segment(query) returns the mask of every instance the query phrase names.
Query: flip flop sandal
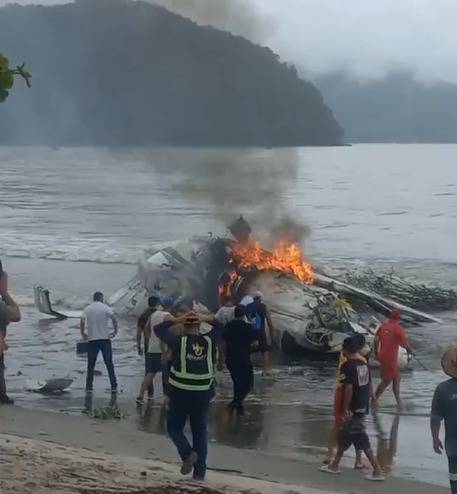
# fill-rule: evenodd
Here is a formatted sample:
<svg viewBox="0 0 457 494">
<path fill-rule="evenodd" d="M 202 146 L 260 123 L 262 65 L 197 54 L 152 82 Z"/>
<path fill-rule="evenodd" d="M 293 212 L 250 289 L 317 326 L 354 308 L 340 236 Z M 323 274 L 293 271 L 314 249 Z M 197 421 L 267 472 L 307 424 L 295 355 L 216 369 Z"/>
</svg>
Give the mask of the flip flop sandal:
<svg viewBox="0 0 457 494">
<path fill-rule="evenodd" d="M 319 471 L 330 474 L 337 475 L 341 474 L 341 470 L 336 470 L 336 471 L 329 468 L 329 465 L 324 465 L 319 468 Z"/>
</svg>

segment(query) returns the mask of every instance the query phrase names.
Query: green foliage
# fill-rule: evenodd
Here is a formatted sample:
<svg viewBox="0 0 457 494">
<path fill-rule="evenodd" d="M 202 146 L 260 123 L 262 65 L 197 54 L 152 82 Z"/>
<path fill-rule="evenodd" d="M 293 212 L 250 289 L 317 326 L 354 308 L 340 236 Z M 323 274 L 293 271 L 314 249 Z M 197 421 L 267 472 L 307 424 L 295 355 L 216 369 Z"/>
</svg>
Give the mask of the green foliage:
<svg viewBox="0 0 457 494">
<path fill-rule="evenodd" d="M 28 87 L 31 87 L 30 80 L 31 76 L 25 69 L 25 64 L 11 68 L 9 64 L 9 60 L 5 56 L 0 53 L 0 102 L 3 102 L 8 96 L 10 91 L 14 84 L 14 76 L 20 76 L 25 80 Z"/>
<path fill-rule="evenodd" d="M 88 415 L 92 418 L 102 420 L 113 420 L 111 419 L 119 420 L 125 418 L 125 416 L 117 405 L 113 405 L 111 406 L 103 407 L 95 409 Z"/>
<path fill-rule="evenodd" d="M 316 87 L 300 78 L 294 67 L 281 62 L 278 56 L 268 48 L 258 46 L 241 37 L 206 26 L 201 26 L 152 3 L 126 0 L 78 0 L 67 4 L 48 6 L 26 6 L 12 5 L 0 8 L 0 46 L 13 57 L 27 56 L 28 63 L 33 65 L 34 89 L 9 104 L 0 113 L 0 142 L 59 145 L 162 145 L 253 146 L 335 145 L 342 142 L 342 130 Z"/>
</svg>

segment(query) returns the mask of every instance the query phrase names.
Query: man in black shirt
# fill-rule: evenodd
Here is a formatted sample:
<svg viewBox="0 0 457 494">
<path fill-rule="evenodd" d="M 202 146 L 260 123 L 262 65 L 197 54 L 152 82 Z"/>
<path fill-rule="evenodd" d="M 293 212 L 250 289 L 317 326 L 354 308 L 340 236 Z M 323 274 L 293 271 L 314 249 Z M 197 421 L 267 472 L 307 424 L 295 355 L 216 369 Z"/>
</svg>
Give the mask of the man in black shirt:
<svg viewBox="0 0 457 494">
<path fill-rule="evenodd" d="M 448 459 L 451 488 L 452 494 L 457 494 L 457 346 L 447 350 L 442 359 L 442 366 L 444 371 L 451 379 L 442 383 L 436 388 L 433 399 L 430 423 L 433 441 L 433 447 L 436 453 L 442 455 L 443 445 L 440 439 L 440 435 L 441 423 L 444 418 L 445 425 L 445 448 Z"/>
<path fill-rule="evenodd" d="M 222 336 L 225 343 L 225 358 L 227 367 L 231 375 L 233 383 L 234 397 L 228 408 L 235 409 L 240 416 L 244 413 L 243 402 L 246 397 L 252 389 L 254 380 L 253 369 L 250 358 L 252 343 L 259 339 L 259 332 L 253 329 L 252 325 L 245 321 L 246 311 L 244 306 L 238 305 L 235 309 L 234 314 L 236 319 L 226 324 Z"/>
<path fill-rule="evenodd" d="M 322 472 L 336 474 L 340 473 L 339 464 L 346 450 L 353 444 L 357 451 L 363 451 L 373 467 L 373 473 L 365 478 L 368 480 L 379 481 L 385 480 L 380 467 L 373 453 L 366 430 L 365 418 L 369 411 L 370 398 L 372 394 L 372 386 L 370 372 L 366 361 L 360 354 L 366 343 L 359 337 L 353 337 L 345 340 L 343 348 L 347 355 L 347 361 L 341 366 L 340 383 L 344 388 L 343 412 L 343 424 L 338 436 L 338 451 L 332 463 L 321 467 Z"/>
</svg>

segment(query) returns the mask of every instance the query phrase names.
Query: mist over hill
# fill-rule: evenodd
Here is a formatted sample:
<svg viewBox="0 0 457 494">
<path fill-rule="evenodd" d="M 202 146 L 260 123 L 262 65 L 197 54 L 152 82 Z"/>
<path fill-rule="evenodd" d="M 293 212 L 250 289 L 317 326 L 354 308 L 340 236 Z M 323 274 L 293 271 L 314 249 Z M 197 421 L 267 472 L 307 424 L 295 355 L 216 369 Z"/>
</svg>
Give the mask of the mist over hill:
<svg viewBox="0 0 457 494">
<path fill-rule="evenodd" d="M 345 130 L 346 140 L 350 142 L 362 142 L 453 143 L 457 142 L 457 84 L 445 82 L 425 82 L 418 80 L 410 72 L 391 72 L 385 78 L 373 81 L 363 82 L 343 72 L 337 72 L 324 77 L 314 78 L 314 82 L 319 88 Z"/>
<path fill-rule="evenodd" d="M 0 144 L 94 145 L 156 145 L 261 146 L 334 145 L 342 143 L 342 129 L 314 85 L 301 79 L 294 68 L 282 62 L 270 49 L 258 46 L 241 37 L 209 27 L 202 27 L 157 5 L 125 0 L 79 0 L 71 4 L 46 7 L 9 5 L 0 9 L 0 51 L 16 62 L 26 61 L 33 78 L 30 91 L 18 86 L 0 109 Z"/>
</svg>

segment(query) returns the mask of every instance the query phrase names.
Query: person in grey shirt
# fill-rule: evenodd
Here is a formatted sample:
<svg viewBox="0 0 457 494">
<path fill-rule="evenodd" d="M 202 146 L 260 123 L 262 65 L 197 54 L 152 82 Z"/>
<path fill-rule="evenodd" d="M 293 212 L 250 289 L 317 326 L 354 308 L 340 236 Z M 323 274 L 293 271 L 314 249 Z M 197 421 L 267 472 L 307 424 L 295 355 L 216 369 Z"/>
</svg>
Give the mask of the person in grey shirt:
<svg viewBox="0 0 457 494">
<path fill-rule="evenodd" d="M 218 323 L 224 326 L 235 319 L 235 307 L 232 300 L 231 296 L 227 295 L 223 295 L 221 299 L 221 306 L 215 315 L 215 319 L 219 322 Z"/>
<path fill-rule="evenodd" d="M 430 423 L 433 442 L 433 448 L 436 453 L 440 455 L 444 449 L 448 458 L 450 482 L 452 494 L 457 494 L 457 347 L 452 347 L 447 350 L 443 356 L 442 361 L 442 367 L 444 371 L 450 378 L 437 386 L 433 398 Z M 441 423 L 444 419 L 445 427 L 445 447 L 440 438 Z"/>
</svg>

